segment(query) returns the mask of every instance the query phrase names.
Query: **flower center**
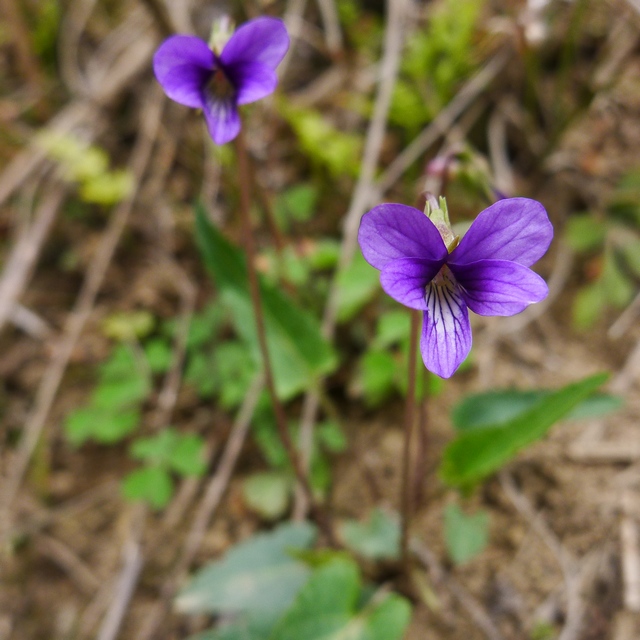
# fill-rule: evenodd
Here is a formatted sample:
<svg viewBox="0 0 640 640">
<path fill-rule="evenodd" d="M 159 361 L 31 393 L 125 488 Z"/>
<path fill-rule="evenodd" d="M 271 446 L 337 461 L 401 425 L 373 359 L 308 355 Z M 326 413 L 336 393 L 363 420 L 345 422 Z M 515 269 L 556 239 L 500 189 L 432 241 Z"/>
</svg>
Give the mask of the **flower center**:
<svg viewBox="0 0 640 640">
<path fill-rule="evenodd" d="M 424 290 L 428 290 L 429 286 L 433 285 L 437 287 L 444 287 L 448 289 L 455 289 L 456 285 L 456 282 L 452 273 L 445 263 L 441 268 L 437 275 L 433 279 L 427 286 Z"/>
<path fill-rule="evenodd" d="M 214 100 L 227 101 L 235 96 L 235 88 L 222 69 L 218 66 L 206 83 L 204 90 L 208 97 Z"/>
</svg>

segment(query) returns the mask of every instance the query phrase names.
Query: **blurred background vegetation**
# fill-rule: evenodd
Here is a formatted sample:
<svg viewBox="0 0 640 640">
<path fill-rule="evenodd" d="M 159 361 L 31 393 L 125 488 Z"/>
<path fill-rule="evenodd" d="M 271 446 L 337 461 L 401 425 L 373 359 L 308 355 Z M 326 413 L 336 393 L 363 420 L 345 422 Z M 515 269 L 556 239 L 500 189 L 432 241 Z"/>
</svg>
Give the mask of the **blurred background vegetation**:
<svg viewBox="0 0 640 640">
<path fill-rule="evenodd" d="M 1 0 L 0 7 L 0 412 L 3 421 L 0 477 L 0 638 L 185 638 L 214 627 L 204 638 L 339 638 L 297 625 L 339 611 L 338 630 L 360 622 L 359 638 L 498 638 L 631 640 L 638 636 L 639 597 L 627 577 L 637 552 L 638 420 L 640 236 L 640 13 L 637 0 L 388 0 L 254 0 L 238 1 Z M 362 212 L 384 200 L 414 204 L 425 190 L 446 194 L 453 222 L 462 232 L 477 213 L 500 196 L 528 196 L 543 202 L 555 226 L 555 244 L 536 268 L 550 283 L 550 299 L 514 319 L 474 318 L 474 349 L 452 381 L 420 375 L 419 394 L 429 438 L 417 448 L 419 505 L 413 527 L 421 542 L 411 586 L 399 576 L 397 557 L 403 398 L 407 387 L 409 315 L 380 291 L 378 275 L 356 250 L 354 232 Z M 232 147 L 213 147 L 199 114 L 166 100 L 150 71 L 153 52 L 169 33 L 194 33 L 206 39 L 213 19 L 225 12 L 240 22 L 263 13 L 284 18 L 292 38 L 276 96 L 242 110 L 254 176 L 254 213 L 270 349 L 292 434 L 306 455 L 313 490 L 332 507 L 340 544 L 353 553 L 318 551 L 314 526 L 298 522 L 305 512 L 262 385 L 260 360 L 243 273 L 236 159 Z M 574 413 L 544 441 L 514 457 L 528 443 L 511 439 L 505 426 L 532 424 L 541 406 L 561 402 Z M 479 472 L 455 453 L 505 437 L 498 460 Z M 352 595 L 320 610 L 304 603 L 347 591 Z M 608 393 L 589 395 L 603 380 L 584 377 L 610 370 Z M 269 583 L 270 557 L 288 579 Z M 537 422 L 535 441 L 545 435 L 555 420 Z M 185 576 L 202 565 L 210 567 L 188 584 Z"/>
</svg>

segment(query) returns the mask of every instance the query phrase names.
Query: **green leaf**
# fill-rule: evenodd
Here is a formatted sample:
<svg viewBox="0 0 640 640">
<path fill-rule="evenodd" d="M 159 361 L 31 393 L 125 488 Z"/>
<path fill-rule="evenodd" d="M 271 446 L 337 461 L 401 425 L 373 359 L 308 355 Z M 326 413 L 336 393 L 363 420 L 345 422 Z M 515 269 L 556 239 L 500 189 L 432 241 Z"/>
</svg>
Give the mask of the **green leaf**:
<svg viewBox="0 0 640 640">
<path fill-rule="evenodd" d="M 108 172 L 98 176 L 86 179 L 80 186 L 79 193 L 81 198 L 86 202 L 100 204 L 106 206 L 116 204 L 129 196 L 133 191 L 135 184 L 134 176 L 130 171 L 122 169 Z"/>
<path fill-rule="evenodd" d="M 363 640 L 399 640 L 402 638 L 411 618 L 411 607 L 409 603 L 406 599 L 392 593 L 381 603 L 372 610 L 367 621 L 366 628 L 366 632 L 363 636 Z"/>
<path fill-rule="evenodd" d="M 209 343 L 213 340 L 223 322 L 225 314 L 225 309 L 217 302 L 209 304 L 199 313 L 194 316 L 189 327 L 189 331 L 187 339 L 187 350 L 192 351 Z M 173 322 L 170 330 L 172 335 L 175 333 L 175 327 Z"/>
<path fill-rule="evenodd" d="M 304 564 L 290 555 L 289 549 L 305 549 L 312 544 L 316 535 L 314 527 L 307 523 L 285 523 L 269 533 L 258 534 L 232 548 L 222 560 L 213 563 L 198 571 L 191 581 L 178 595 L 175 606 L 184 613 L 203 613 L 222 614 L 243 612 L 254 614 L 284 612 L 291 604 L 296 594 L 309 577 L 310 571 Z"/>
<path fill-rule="evenodd" d="M 544 437 L 551 426 L 564 417 L 576 406 L 606 381 L 608 374 L 599 374 L 562 388 L 542 399 L 530 409 L 501 425 L 462 433 L 449 444 L 445 450 L 440 468 L 440 477 L 449 485 L 463 487 L 473 485 L 502 467 L 514 457 L 520 450 Z"/>
<path fill-rule="evenodd" d="M 178 438 L 167 460 L 168 466 L 175 472 L 185 477 L 194 476 L 201 476 L 205 473 L 207 466 L 207 462 L 204 455 L 205 452 L 203 439 L 198 434 L 179 434 Z"/>
<path fill-rule="evenodd" d="M 456 504 L 448 504 L 444 513 L 444 535 L 448 553 L 456 564 L 463 564 L 481 552 L 485 547 L 488 541 L 489 529 L 489 514 L 483 511 L 467 516 Z"/>
<path fill-rule="evenodd" d="M 123 341 L 146 338 L 153 331 L 155 324 L 155 318 L 149 311 L 136 311 L 134 312 L 118 312 L 110 315 L 102 322 L 103 332 L 106 336 L 115 340 Z"/>
<path fill-rule="evenodd" d="M 274 213 L 279 224 L 284 229 L 288 229 L 290 221 L 303 222 L 308 221 L 314 213 L 318 198 L 318 192 L 317 188 L 310 184 L 300 184 L 289 188 L 278 196 L 274 204 Z"/>
<path fill-rule="evenodd" d="M 604 223 L 587 214 L 569 218 L 565 230 L 567 242 L 572 249 L 577 252 L 588 252 L 600 248 L 605 241 L 607 228 Z"/>
<path fill-rule="evenodd" d="M 640 240 L 635 239 L 628 242 L 623 246 L 621 248 L 621 252 L 626 268 L 630 270 L 636 278 L 640 278 Z"/>
<path fill-rule="evenodd" d="M 140 438 L 133 442 L 130 448 L 131 455 L 136 459 L 150 462 L 156 464 L 160 464 L 165 462 L 175 442 L 176 431 L 169 428 L 154 436 L 144 438 Z"/>
<path fill-rule="evenodd" d="M 635 289 L 632 283 L 625 273 L 621 269 L 612 250 L 605 253 L 604 262 L 601 280 L 605 297 L 614 306 L 621 308 L 628 304 L 631 300 L 634 294 Z"/>
<path fill-rule="evenodd" d="M 192 385 L 196 390 L 200 398 L 208 398 L 212 397 L 219 387 L 220 382 L 218 378 L 215 366 L 215 358 L 212 354 L 201 351 L 196 351 L 189 355 L 184 376 L 185 383 Z"/>
<path fill-rule="evenodd" d="M 280 614 L 276 613 L 275 615 L 268 612 L 261 612 L 260 615 L 250 616 L 242 615 L 238 616 L 233 622 L 212 630 L 192 636 L 187 640 L 268 640 L 272 629 L 277 621 Z"/>
<path fill-rule="evenodd" d="M 337 640 L 342 633 L 351 640 L 361 637 L 361 633 L 356 632 L 347 636 L 345 631 L 353 619 L 360 592 L 360 579 L 357 565 L 351 561 L 335 560 L 316 570 L 297 596 L 293 605 L 273 631 L 270 640 Z M 362 621 L 356 620 L 363 628 Z"/>
<path fill-rule="evenodd" d="M 380 602 L 373 599 L 361 610 L 357 611 L 357 605 L 361 598 L 361 581 L 357 566 L 353 561 L 337 559 L 316 569 L 310 579 L 297 596 L 293 605 L 273 630 L 269 640 L 400 640 L 410 619 L 410 607 L 407 601 L 396 595 L 389 596 Z"/>
<path fill-rule="evenodd" d="M 394 356 L 386 350 L 381 351 L 377 350 L 368 350 L 359 361 L 360 382 L 366 403 L 370 406 L 374 407 L 382 403 L 391 393 L 395 389 L 397 375 L 398 365 Z"/>
<path fill-rule="evenodd" d="M 237 340 L 229 340 L 216 346 L 214 353 L 215 372 L 213 375 L 219 385 L 219 400 L 222 408 L 234 408 L 242 402 L 257 373 L 257 365 L 247 345 Z"/>
<path fill-rule="evenodd" d="M 318 270 L 325 270 L 335 267 L 339 259 L 340 251 L 340 244 L 333 239 L 326 238 L 314 241 L 310 244 L 306 258 L 311 269 Z"/>
<path fill-rule="evenodd" d="M 114 408 L 121 407 L 125 408 L 139 403 L 145 400 L 150 391 L 150 384 L 148 378 L 141 374 L 140 375 L 116 381 L 108 381 L 102 382 L 95 389 L 91 397 L 91 404 L 96 407 L 108 411 L 113 411 Z"/>
<path fill-rule="evenodd" d="M 315 432 L 318 442 L 329 451 L 336 453 L 344 452 L 348 445 L 347 439 L 343 430 L 338 422 L 327 420 L 317 425 Z"/>
<path fill-rule="evenodd" d="M 140 374 L 141 366 L 131 346 L 124 344 L 119 344 L 114 348 L 109 356 L 100 366 L 99 371 L 101 380 L 108 381 L 118 381 L 124 379 L 137 378 Z"/>
<path fill-rule="evenodd" d="M 137 439 L 130 447 L 131 455 L 136 459 L 146 461 L 155 466 L 172 470 L 184 476 L 198 476 L 203 474 L 206 468 L 206 462 L 203 457 L 204 443 L 201 437 L 195 434 L 182 434 L 173 428 L 167 428 L 156 435 L 150 437 Z"/>
<path fill-rule="evenodd" d="M 379 319 L 373 344 L 378 348 L 386 348 L 402 342 L 408 341 L 410 332 L 410 315 L 405 311 L 397 310 L 382 314 Z"/>
<path fill-rule="evenodd" d="M 282 101 L 278 103 L 282 116 L 287 119 L 298 137 L 301 149 L 315 162 L 325 166 L 334 177 L 346 176 L 356 176 L 359 170 L 362 142 L 362 137 L 338 130 L 319 113 L 310 109 L 294 108 L 289 104 Z"/>
<path fill-rule="evenodd" d="M 118 442 L 134 431 L 140 422 L 140 412 L 136 409 L 108 411 L 99 407 L 90 406 L 73 411 L 65 420 L 64 429 L 66 436 L 73 445 L 78 446 L 91 439 L 104 444 L 109 444 Z"/>
<path fill-rule="evenodd" d="M 264 280 L 271 286 L 275 286 L 284 281 L 291 283 L 298 289 L 308 283 L 311 274 L 307 258 L 303 255 L 294 247 L 289 245 L 282 250 L 277 250 L 271 247 L 266 249 L 260 254 L 259 259 L 263 263 L 262 272 Z"/>
<path fill-rule="evenodd" d="M 293 486 L 292 478 L 286 474 L 275 472 L 266 472 L 251 475 L 243 482 L 243 493 L 245 501 L 249 507 L 267 520 L 274 520 L 282 516 L 288 508 Z"/>
<path fill-rule="evenodd" d="M 379 272 L 365 261 L 362 255 L 358 250 L 349 266 L 338 274 L 337 278 L 338 298 L 337 309 L 337 317 L 340 322 L 345 322 L 353 318 L 360 309 L 375 296 L 380 289 L 379 278 Z"/>
<path fill-rule="evenodd" d="M 606 299 L 601 282 L 596 282 L 589 285 L 585 286 L 577 292 L 573 305 L 573 322 L 576 328 L 581 330 L 585 330 L 591 328 L 595 324 L 602 314 L 606 305 Z"/>
<path fill-rule="evenodd" d="M 465 431 L 501 425 L 523 413 L 554 392 L 547 390 L 539 390 L 523 391 L 515 389 L 506 389 L 468 395 L 453 408 L 451 416 L 454 427 L 459 431 Z M 608 394 L 600 394 L 596 393 L 580 402 L 565 418 L 571 420 L 597 417 L 619 409 L 622 405 L 622 399 Z"/>
<path fill-rule="evenodd" d="M 146 342 L 144 346 L 145 355 L 151 372 L 155 374 L 159 374 L 167 372 L 171 365 L 173 357 L 172 350 L 166 340 L 160 338 L 156 338 Z"/>
<path fill-rule="evenodd" d="M 168 473 L 163 469 L 159 467 L 144 467 L 127 475 L 124 479 L 122 485 L 122 491 L 125 498 L 131 501 L 145 501 L 155 508 L 160 509 L 166 506 L 169 502 L 173 494 L 173 483 Z"/>
<path fill-rule="evenodd" d="M 397 516 L 376 508 L 371 513 L 367 522 L 363 523 L 356 520 L 345 521 L 340 528 L 341 535 L 348 547 L 360 555 L 373 560 L 382 559 L 395 559 L 399 557 L 400 537 L 400 528 Z"/>
<path fill-rule="evenodd" d="M 114 349 L 109 357 L 100 367 L 100 380 L 91 397 L 91 404 L 95 407 L 112 413 L 119 408 L 125 408 L 139 403 L 145 400 L 150 391 L 151 387 L 148 371 L 144 369 L 143 365 L 130 346 L 121 344 Z"/>
<path fill-rule="evenodd" d="M 321 334 L 317 320 L 307 312 L 299 308 L 278 288 L 261 283 L 261 295 L 269 350 L 278 394 L 282 399 L 287 399 L 312 386 L 316 378 L 331 372 L 337 364 L 336 355 Z M 245 261 L 240 251 L 231 245 L 209 222 L 202 208 L 198 206 L 196 221 L 197 240 L 206 265 L 224 295 L 224 299 L 232 313 L 236 328 L 240 334 L 251 346 L 257 358 L 259 352 L 253 310 L 248 290 Z"/>
<path fill-rule="evenodd" d="M 289 467 L 288 456 L 285 448 L 278 434 L 278 431 L 272 409 L 267 398 L 263 395 L 264 400 L 261 405 L 259 404 L 254 416 L 252 424 L 252 430 L 254 439 L 266 461 L 271 468 L 280 469 L 284 469 Z"/>
</svg>

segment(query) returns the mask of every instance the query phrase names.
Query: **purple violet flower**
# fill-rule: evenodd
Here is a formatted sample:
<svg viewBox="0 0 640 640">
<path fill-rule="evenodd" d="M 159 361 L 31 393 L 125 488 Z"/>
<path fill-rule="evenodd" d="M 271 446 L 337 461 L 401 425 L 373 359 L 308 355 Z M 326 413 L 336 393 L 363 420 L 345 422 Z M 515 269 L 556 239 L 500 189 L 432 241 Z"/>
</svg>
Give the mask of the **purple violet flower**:
<svg viewBox="0 0 640 640">
<path fill-rule="evenodd" d="M 432 196 L 424 213 L 412 207 L 399 204 L 381 204 L 365 214 L 361 221 L 358 238 L 365 260 L 381 271 L 381 285 L 386 293 L 405 306 L 423 311 L 423 324 L 420 347 L 426 369 L 444 378 L 450 378 L 470 351 L 472 338 L 467 308 L 480 315 L 510 316 L 521 312 L 530 304 L 543 300 L 548 294 L 547 285 L 541 277 L 528 268 L 543 256 L 552 240 L 553 230 L 544 207 L 537 201 L 524 198 L 511 198 L 499 201 L 482 211 L 461 240 L 454 235 L 450 227 L 444 199 L 438 204 Z"/>
<path fill-rule="evenodd" d="M 277 18 L 261 17 L 243 24 L 232 34 L 223 46 L 218 46 L 218 34 L 214 33 L 212 47 L 198 37 L 187 35 L 175 35 L 164 41 L 155 54 L 153 62 L 155 75 L 168 97 L 181 104 L 203 110 L 210 135 L 216 144 L 224 144 L 234 139 L 240 131 L 241 123 L 237 107 L 264 98 L 275 90 L 277 83 L 276 68 L 287 52 L 289 45 L 289 37 L 283 22 Z"/>
</svg>

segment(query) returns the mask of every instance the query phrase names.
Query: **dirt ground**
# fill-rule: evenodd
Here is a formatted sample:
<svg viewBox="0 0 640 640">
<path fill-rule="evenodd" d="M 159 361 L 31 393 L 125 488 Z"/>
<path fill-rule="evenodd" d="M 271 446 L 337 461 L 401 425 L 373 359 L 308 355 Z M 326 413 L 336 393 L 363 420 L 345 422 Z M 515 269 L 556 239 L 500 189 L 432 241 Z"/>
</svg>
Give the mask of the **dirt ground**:
<svg viewBox="0 0 640 640">
<path fill-rule="evenodd" d="M 112 348 L 101 324 L 114 311 L 149 310 L 158 318 L 188 317 L 211 297 L 212 289 L 194 248 L 191 203 L 198 197 L 213 203 L 212 216 L 238 233 L 198 116 L 162 98 L 151 72 L 150 59 L 162 36 L 162 15 L 180 32 L 211 18 L 205 2 L 189 2 L 194 11 L 149 12 L 164 2 L 64 2 L 57 65 L 48 68 L 29 47 L 29 2 L 6 1 L 0 8 L 3 19 L 0 46 L 0 252 L 0 360 L 1 470 L 0 640 L 183 638 L 206 627 L 208 619 L 180 616 L 171 609 L 171 599 L 185 569 L 202 565 L 264 525 L 242 500 L 242 478 L 264 466 L 254 444 L 248 439 L 199 542 L 186 552 L 236 427 L 234 415 L 200 399 L 176 377 L 172 403 L 163 406 L 157 390 L 145 406 L 145 426 L 168 420 L 204 436 L 212 458 L 206 478 L 183 480 L 170 507 L 158 513 L 123 501 L 117 483 L 132 466 L 125 444 L 70 446 L 61 432 L 64 417 L 87 397 L 95 379 L 92 373 Z M 543 70 L 536 86 L 537 123 L 523 105 L 522 37 L 531 15 L 523 2 L 488 3 L 483 20 L 493 33 L 483 67 L 502 46 L 513 53 L 421 154 L 422 163 L 466 135 L 489 159 L 497 184 L 545 203 L 557 232 L 551 250 L 536 268 L 550 284 L 549 300 L 513 318 L 474 318 L 474 364 L 428 401 L 429 442 L 422 504 L 413 523 L 413 534 L 422 541 L 414 583 L 421 585 L 407 639 L 636 640 L 640 637 L 640 436 L 640 330 L 637 299 L 625 309 L 609 309 L 593 328 L 578 332 L 571 318 L 575 293 L 591 279 L 597 261 L 573 254 L 562 238 L 568 216 L 587 209 L 601 216 L 616 184 L 629 169 L 640 165 L 640 11 L 635 0 L 579 1 L 550 3 L 546 44 L 534 51 Z M 624 397 L 624 408 L 603 418 L 561 423 L 464 503 L 491 513 L 489 548 L 459 568 L 448 560 L 442 537 L 443 508 L 460 497 L 444 487 L 436 475 L 440 454 L 452 435 L 449 410 L 466 392 L 507 387 L 557 387 L 601 370 L 612 372 L 606 390 Z M 374 411 L 348 393 L 348 363 L 325 384 L 341 414 L 349 442 L 348 452 L 335 457 L 330 501 L 338 517 L 364 517 L 376 504 L 397 510 L 402 442 L 402 402 L 398 397 Z M 329 55 L 317 3 L 241 2 L 251 16 L 264 4 L 270 14 L 284 16 L 296 27 L 295 47 L 280 84 L 292 101 L 323 111 L 346 128 L 366 133 L 368 118 L 342 110 L 349 91 L 374 94 L 371 65 L 349 49 L 342 55 Z M 73 185 L 64 182 L 32 139 L 44 125 L 73 132 L 104 147 L 119 165 L 128 165 L 137 177 L 135 194 L 111 209 L 96 207 L 82 218 Z M 269 157 L 267 188 L 275 192 L 313 169 L 295 159 L 293 132 L 267 113 L 252 111 L 250 149 L 256 163 Z M 327 215 L 308 224 L 303 236 L 339 235 L 355 182 L 344 178 L 326 186 L 320 202 Z M 545 93 L 561 73 L 562 41 L 579 5 L 584 10 L 565 84 L 568 119 L 552 133 L 554 113 Z M 385 170 L 402 150 L 401 136 L 386 132 L 379 166 Z M 387 197 L 419 191 L 417 178 L 394 182 Z M 348 328 L 342 327 L 337 338 L 355 353 Z M 362 11 L 383 17 L 381 3 L 370 2 Z M 287 407 L 292 417 L 300 416 L 301 400 Z M 424 3 L 415 3 L 414 17 L 424 14 Z"/>
</svg>

